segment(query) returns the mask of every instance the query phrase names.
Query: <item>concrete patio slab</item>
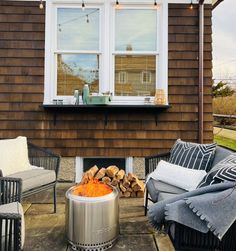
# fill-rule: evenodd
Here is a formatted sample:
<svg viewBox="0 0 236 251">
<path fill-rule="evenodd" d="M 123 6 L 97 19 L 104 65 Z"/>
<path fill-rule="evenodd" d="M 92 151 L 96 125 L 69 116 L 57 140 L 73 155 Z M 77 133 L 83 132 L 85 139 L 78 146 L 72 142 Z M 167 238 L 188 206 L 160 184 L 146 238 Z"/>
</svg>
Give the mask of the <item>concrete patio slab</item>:
<svg viewBox="0 0 236 251">
<path fill-rule="evenodd" d="M 70 183 L 59 183 L 57 191 L 57 212 L 55 215 L 53 212 L 52 195 L 51 191 L 44 192 L 30 197 L 24 200 L 25 217 L 26 227 L 26 239 L 24 249 L 24 251 L 66 251 L 67 247 L 65 232 L 65 191 L 74 184 Z M 157 242 L 158 237 L 152 227 L 149 225 L 147 217 L 144 216 L 143 199 L 133 198 L 126 199 L 121 197 L 120 202 L 120 235 L 118 240 L 114 247 L 109 250 L 114 251 L 158 251 Z M 159 242 L 161 246 L 165 241 L 163 238 Z M 168 246 L 168 244 L 164 244 L 164 246 Z M 168 250 L 168 251 L 172 251 L 173 249 Z M 159 245 L 159 251 L 161 250 Z M 165 248 L 163 251 L 167 251 Z"/>
</svg>

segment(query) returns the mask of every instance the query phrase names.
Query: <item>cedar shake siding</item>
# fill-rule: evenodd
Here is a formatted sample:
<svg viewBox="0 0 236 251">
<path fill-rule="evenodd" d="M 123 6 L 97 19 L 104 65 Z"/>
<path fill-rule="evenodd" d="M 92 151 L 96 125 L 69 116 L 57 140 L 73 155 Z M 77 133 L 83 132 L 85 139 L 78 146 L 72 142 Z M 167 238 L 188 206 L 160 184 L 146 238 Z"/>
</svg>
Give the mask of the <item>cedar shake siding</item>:
<svg viewBox="0 0 236 251">
<path fill-rule="evenodd" d="M 158 121 L 156 125 L 153 113 L 126 111 L 110 114 L 107 126 L 104 125 L 104 116 L 103 112 L 75 113 L 58 113 L 56 126 L 53 120 L 53 113 L 44 110 L 41 106 L 43 102 L 44 90 L 44 69 L 45 11 L 38 8 L 39 2 L 0 1 L 0 138 L 13 138 L 23 134 L 32 142 L 43 147 L 47 147 L 64 157 L 75 156 L 148 156 L 169 150 L 177 138 L 189 141 L 197 141 L 198 132 L 198 11 L 196 7 L 192 11 L 188 9 L 188 5 L 178 4 L 169 4 L 169 11 L 169 102 L 172 107 L 158 114 Z M 207 5 L 205 9 L 204 85 L 204 142 L 212 142 L 213 137 L 212 128 L 212 106 L 211 87 L 212 83 L 211 6 Z"/>
</svg>

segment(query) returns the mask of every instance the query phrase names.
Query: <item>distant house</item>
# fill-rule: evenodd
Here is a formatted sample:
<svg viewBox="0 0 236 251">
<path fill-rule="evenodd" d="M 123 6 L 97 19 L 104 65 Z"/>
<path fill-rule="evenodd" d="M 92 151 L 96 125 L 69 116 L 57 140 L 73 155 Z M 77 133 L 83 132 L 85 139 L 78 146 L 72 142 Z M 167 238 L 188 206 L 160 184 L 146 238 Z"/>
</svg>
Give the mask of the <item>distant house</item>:
<svg viewBox="0 0 236 251">
<path fill-rule="evenodd" d="M 212 98 L 211 94 L 212 78 L 212 10 L 221 1 L 161 0 L 157 1 L 141 0 L 122 0 L 117 7 L 115 0 L 47 0 L 43 9 L 38 8 L 40 1 L 7 1 L 1 0 L 0 6 L 0 138 L 13 138 L 20 135 L 26 135 L 30 141 L 44 147 L 48 147 L 63 157 L 63 165 L 76 165 L 77 179 L 83 170 L 84 160 L 96 158 L 123 158 L 128 171 L 134 169 L 142 163 L 142 157 L 155 154 L 169 150 L 177 138 L 189 141 L 211 142 L 213 138 L 212 125 Z M 72 106 L 74 89 L 79 89 L 81 95 L 84 83 L 90 83 L 91 92 L 102 93 L 108 92 L 113 94 L 110 108 L 92 107 L 88 108 Z M 149 96 L 152 103 L 157 89 L 164 91 L 166 103 L 155 109 L 144 100 Z M 52 106 L 55 100 L 62 100 L 63 105 L 58 105 L 58 109 Z M 82 3 L 86 5 L 82 10 Z"/>
</svg>

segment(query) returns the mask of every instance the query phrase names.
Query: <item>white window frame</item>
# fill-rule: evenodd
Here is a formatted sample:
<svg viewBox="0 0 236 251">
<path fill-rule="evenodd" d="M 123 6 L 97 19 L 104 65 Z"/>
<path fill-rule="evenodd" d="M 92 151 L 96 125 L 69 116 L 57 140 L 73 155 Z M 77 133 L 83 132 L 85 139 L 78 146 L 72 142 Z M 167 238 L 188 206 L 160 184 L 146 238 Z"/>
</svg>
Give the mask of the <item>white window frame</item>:
<svg viewBox="0 0 236 251">
<path fill-rule="evenodd" d="M 109 0 L 86 0 L 86 7 L 96 8 L 100 8 L 100 43 L 99 54 L 100 58 L 99 77 L 99 92 L 104 92 L 109 91 L 114 93 L 114 76 L 115 72 L 114 67 L 114 55 L 116 54 L 121 55 L 122 53 L 126 55 L 130 52 L 116 52 L 113 50 L 114 46 L 114 31 L 115 1 Z M 44 104 L 52 104 L 54 99 L 63 99 L 64 104 L 70 104 L 74 94 L 70 96 L 56 96 L 56 90 L 57 86 L 56 82 L 57 72 L 56 58 L 55 53 L 59 52 L 55 50 L 57 33 L 56 24 L 56 8 L 76 8 L 81 7 L 81 0 L 51 0 L 46 2 L 46 16 L 45 39 L 45 64 L 44 95 Z M 156 88 L 164 89 L 168 101 L 168 2 L 165 0 L 159 0 L 158 2 L 158 31 L 157 35 L 158 47 L 156 65 Z M 121 8 L 142 9 L 148 9 L 153 8 L 153 1 L 137 0 L 126 0 L 125 3 L 121 3 Z M 111 99 L 113 104 L 144 104 L 144 97 L 119 96 L 115 96 Z M 137 52 L 136 55 L 141 55 L 146 52 Z M 74 53 L 75 51 L 71 52 L 67 51 L 67 53 Z M 148 51 L 145 55 L 149 55 Z M 151 96 L 151 100 L 155 99 Z"/>
</svg>

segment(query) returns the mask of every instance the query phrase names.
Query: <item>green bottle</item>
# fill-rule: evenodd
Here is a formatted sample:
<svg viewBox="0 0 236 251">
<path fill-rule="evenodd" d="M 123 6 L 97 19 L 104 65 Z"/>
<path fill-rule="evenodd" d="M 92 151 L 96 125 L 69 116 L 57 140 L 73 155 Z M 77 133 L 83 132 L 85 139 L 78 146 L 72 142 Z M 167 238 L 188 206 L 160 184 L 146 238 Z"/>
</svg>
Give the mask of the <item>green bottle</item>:
<svg viewBox="0 0 236 251">
<path fill-rule="evenodd" d="M 83 104 L 87 104 L 87 100 L 89 95 L 90 90 L 89 92 L 89 88 L 88 84 L 85 84 L 83 88 L 82 98 L 83 100 Z"/>
</svg>

